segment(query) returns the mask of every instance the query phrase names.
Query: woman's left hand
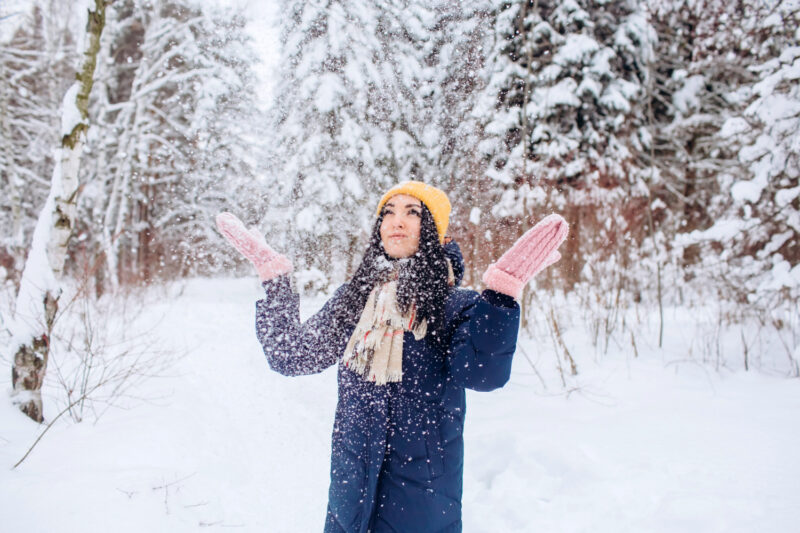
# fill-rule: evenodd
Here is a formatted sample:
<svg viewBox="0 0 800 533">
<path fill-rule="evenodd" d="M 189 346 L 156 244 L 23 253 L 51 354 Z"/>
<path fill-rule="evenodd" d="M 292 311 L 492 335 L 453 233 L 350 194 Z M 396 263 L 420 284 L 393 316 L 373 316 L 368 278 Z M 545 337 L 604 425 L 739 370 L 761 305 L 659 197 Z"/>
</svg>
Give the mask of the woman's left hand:
<svg viewBox="0 0 800 533">
<path fill-rule="evenodd" d="M 499 260 L 488 267 L 482 279 L 488 288 L 508 295 L 518 299 L 528 281 L 545 268 L 558 261 L 561 256 L 557 249 L 567 237 L 569 225 L 560 215 L 553 214 L 544 218 L 517 240 L 515 244 L 501 256 Z"/>
</svg>

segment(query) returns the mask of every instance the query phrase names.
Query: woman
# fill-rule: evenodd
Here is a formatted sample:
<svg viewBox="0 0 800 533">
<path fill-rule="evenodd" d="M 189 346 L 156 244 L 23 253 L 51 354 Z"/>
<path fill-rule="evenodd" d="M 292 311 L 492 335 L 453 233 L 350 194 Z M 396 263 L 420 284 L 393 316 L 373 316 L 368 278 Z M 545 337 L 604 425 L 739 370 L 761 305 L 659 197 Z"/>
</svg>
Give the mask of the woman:
<svg viewBox="0 0 800 533">
<path fill-rule="evenodd" d="M 232 215 L 223 212 L 216 220 L 221 231 L 256 267 L 267 295 L 256 304 L 257 334 L 272 369 L 289 376 L 317 373 L 338 362 L 338 400 L 332 438 L 331 477 L 325 532 L 442 532 L 461 531 L 465 387 L 486 392 L 503 386 L 508 381 L 517 335 L 520 311 L 516 299 L 531 276 L 561 258 L 556 250 L 568 233 L 566 221 L 553 214 L 532 228 L 482 276 L 487 288 L 483 293 L 455 288 L 463 266 L 456 243 L 444 244 L 451 206 L 444 192 L 421 182 L 407 181 L 392 188 L 380 200 L 369 247 L 351 281 L 339 288 L 325 306 L 302 325 L 299 320 L 298 296 L 291 292 L 288 274 L 293 270 L 289 259 L 271 249 L 258 231 L 248 230 Z"/>
</svg>

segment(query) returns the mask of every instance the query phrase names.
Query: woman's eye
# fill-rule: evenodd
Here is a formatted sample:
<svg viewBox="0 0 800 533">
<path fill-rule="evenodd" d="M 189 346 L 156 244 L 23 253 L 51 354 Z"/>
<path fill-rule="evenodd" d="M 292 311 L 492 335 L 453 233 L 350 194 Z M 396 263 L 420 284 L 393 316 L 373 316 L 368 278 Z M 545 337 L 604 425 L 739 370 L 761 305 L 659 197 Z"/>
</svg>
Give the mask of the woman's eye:
<svg viewBox="0 0 800 533">
<path fill-rule="evenodd" d="M 421 218 L 421 213 L 419 210 L 413 209 L 408 211 L 409 215 L 413 215 L 417 216 Z"/>
</svg>

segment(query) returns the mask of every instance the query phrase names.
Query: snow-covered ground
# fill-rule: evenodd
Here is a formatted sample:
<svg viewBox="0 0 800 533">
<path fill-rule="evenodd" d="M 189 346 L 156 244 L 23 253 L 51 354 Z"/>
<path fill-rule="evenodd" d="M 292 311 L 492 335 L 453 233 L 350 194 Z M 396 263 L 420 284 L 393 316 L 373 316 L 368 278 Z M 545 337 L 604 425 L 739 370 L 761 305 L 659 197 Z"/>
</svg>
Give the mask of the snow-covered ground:
<svg viewBox="0 0 800 533">
<path fill-rule="evenodd" d="M 130 327 L 146 330 L 162 354 L 182 354 L 133 392 L 128 409 L 111 408 L 94 424 L 91 416 L 78 425 L 63 416 L 17 469 L 11 468 L 42 430 L 4 400 L 0 402 L 0 530 L 10 532 L 176 532 L 215 529 L 260 532 L 304 532 L 321 530 L 326 504 L 330 434 L 336 398 L 335 369 L 316 376 L 289 379 L 270 371 L 255 339 L 252 313 L 259 286 L 252 280 L 197 280 L 146 297 L 146 310 Z M 718 372 L 694 363 L 669 363 L 680 358 L 641 348 L 638 359 L 612 353 L 598 359 L 589 346 L 572 350 L 581 370 L 568 395 L 549 372 L 551 340 L 523 338 L 521 343 L 549 384 L 546 390 L 521 353 L 517 354 L 511 382 L 501 391 L 468 395 L 464 508 L 465 532 L 645 532 L 795 532 L 800 522 L 800 455 L 796 452 L 800 437 L 800 381 L 756 372 Z M 10 361 L 0 362 L 0 389 L 10 389 Z M 45 417 L 52 419 L 58 411 L 51 397 L 46 397 Z M 306 315 L 322 302 L 304 301 Z M 56 392 L 52 379 L 45 391 Z"/>
</svg>

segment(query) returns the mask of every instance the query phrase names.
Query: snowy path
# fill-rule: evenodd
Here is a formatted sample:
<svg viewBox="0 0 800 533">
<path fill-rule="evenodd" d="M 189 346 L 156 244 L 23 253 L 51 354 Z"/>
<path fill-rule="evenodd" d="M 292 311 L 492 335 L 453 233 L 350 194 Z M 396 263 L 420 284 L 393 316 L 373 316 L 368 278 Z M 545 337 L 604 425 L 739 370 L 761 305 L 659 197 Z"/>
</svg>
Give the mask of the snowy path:
<svg viewBox="0 0 800 533">
<path fill-rule="evenodd" d="M 238 531 L 299 532 L 320 531 L 326 503 L 330 432 L 336 396 L 334 371 L 294 380 L 270 372 L 254 338 L 252 311 L 258 288 L 252 280 L 195 280 L 179 297 L 148 307 L 147 318 L 163 318 L 156 331 L 164 344 L 187 350 L 168 375 L 148 381 L 142 393 L 154 400 L 129 410 L 112 409 L 96 424 L 58 422 L 18 470 L 9 470 L 40 431 L 4 401 L 0 403 L 0 503 L 3 532 L 175 532 L 233 528 Z M 547 395 L 521 356 L 517 358 L 511 383 L 499 392 L 468 396 L 464 510 L 465 532 L 599 532 L 640 531 L 667 532 L 793 532 L 800 521 L 800 464 L 799 443 L 800 381 L 745 373 L 722 376 L 692 366 L 665 367 L 657 356 L 614 362 L 610 356 L 599 368 L 588 354 L 576 354 L 584 377 L 582 389 L 567 397 L 553 385 Z M 2 361 L 0 385 L 9 389 L 9 361 Z M 535 342 L 526 338 L 527 352 L 535 353 Z"/>
</svg>

